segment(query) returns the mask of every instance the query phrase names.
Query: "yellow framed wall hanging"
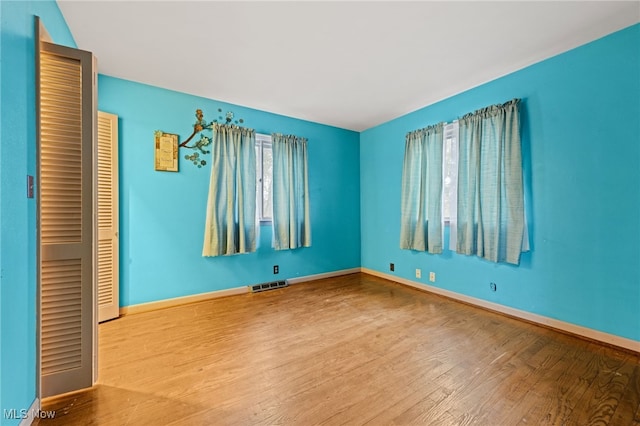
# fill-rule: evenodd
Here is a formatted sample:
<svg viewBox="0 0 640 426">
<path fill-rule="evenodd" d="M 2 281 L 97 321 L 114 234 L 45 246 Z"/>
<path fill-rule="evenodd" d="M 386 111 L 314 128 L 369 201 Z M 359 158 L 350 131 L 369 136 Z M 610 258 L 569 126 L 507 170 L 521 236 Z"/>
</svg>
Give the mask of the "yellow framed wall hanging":
<svg viewBox="0 0 640 426">
<path fill-rule="evenodd" d="M 165 171 L 178 172 L 178 135 L 176 134 L 165 133 L 161 131 L 155 131 L 155 171 Z"/>
</svg>

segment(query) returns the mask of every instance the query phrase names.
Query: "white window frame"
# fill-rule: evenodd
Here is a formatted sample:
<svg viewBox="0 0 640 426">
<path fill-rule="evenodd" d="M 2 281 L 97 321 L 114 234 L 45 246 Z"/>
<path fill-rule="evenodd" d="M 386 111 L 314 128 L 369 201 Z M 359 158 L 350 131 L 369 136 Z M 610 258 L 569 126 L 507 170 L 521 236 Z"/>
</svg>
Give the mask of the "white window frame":
<svg viewBox="0 0 640 426">
<path fill-rule="evenodd" d="M 442 209 L 442 219 L 445 225 L 449 224 L 451 220 L 450 210 L 446 216 L 444 211 L 445 200 L 448 202 L 449 208 L 457 208 L 458 165 L 459 127 L 457 120 L 445 125 L 443 131 L 443 176 Z M 446 184 L 447 176 L 450 180 L 449 185 Z"/>
<path fill-rule="evenodd" d="M 265 187 L 264 180 L 264 175 L 265 171 L 263 166 L 264 156 L 264 150 L 272 150 L 272 139 L 271 135 L 261 134 L 256 133 L 255 139 L 256 141 L 256 176 L 257 180 L 256 185 L 256 211 L 257 217 L 260 223 L 268 224 L 272 223 L 272 212 L 265 212 L 264 201 Z M 269 189 L 268 194 L 272 195 L 272 185 Z"/>
</svg>

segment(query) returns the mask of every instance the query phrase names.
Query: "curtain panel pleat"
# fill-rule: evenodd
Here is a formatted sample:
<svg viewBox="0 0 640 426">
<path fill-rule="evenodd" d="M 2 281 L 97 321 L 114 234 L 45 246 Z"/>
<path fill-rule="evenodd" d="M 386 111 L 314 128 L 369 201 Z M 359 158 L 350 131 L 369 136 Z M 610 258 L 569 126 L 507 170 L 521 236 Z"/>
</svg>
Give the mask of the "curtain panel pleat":
<svg viewBox="0 0 640 426">
<path fill-rule="evenodd" d="M 255 134 L 253 130 L 235 126 L 215 124 L 213 129 L 214 135 L 212 146 L 212 162 L 209 193 L 207 202 L 203 256 L 218 256 L 254 252 L 256 248 L 257 234 L 256 211 L 256 165 Z"/>
<path fill-rule="evenodd" d="M 461 254 L 478 256 L 494 262 L 505 262 L 519 265 L 521 252 L 528 249 L 525 221 L 521 145 L 519 122 L 519 100 L 515 99 L 502 105 L 494 105 L 464 116 L 459 122 L 458 202 L 457 215 L 457 240 L 456 251 Z"/>
<path fill-rule="evenodd" d="M 273 216 L 272 220 L 273 236 L 273 247 L 277 250 L 294 249 L 300 247 L 311 247 L 311 230 L 309 198 L 307 154 L 307 139 L 290 135 L 272 134 L 273 173 Z"/>
<path fill-rule="evenodd" d="M 401 195 L 401 215 L 400 248 L 405 249 L 424 251 L 435 254 L 442 252 L 443 240 L 442 214 L 443 128 L 443 123 L 411 132 L 406 135 L 405 151 L 403 167 Z"/>
</svg>

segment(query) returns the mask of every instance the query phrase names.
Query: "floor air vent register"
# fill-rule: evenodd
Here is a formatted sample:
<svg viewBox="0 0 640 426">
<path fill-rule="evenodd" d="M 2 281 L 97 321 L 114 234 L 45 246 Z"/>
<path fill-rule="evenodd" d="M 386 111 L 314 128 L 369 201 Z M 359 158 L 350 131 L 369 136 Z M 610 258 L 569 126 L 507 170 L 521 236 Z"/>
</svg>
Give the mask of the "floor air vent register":
<svg viewBox="0 0 640 426">
<path fill-rule="evenodd" d="M 250 289 L 253 293 L 265 291 L 274 289 L 286 287 L 290 284 L 285 280 L 280 280 L 282 281 L 276 281 L 259 284 L 249 286 Z"/>
</svg>

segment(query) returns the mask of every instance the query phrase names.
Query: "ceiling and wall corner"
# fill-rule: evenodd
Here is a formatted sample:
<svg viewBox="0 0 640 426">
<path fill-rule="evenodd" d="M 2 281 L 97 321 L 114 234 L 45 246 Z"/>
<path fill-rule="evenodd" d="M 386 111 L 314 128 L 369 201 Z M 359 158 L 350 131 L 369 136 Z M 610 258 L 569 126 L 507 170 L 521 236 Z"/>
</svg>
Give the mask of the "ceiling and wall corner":
<svg viewBox="0 0 640 426">
<path fill-rule="evenodd" d="M 368 2 L 322 2 L 118 1 L 57 1 L 80 49 L 94 51 L 102 74 L 301 119 L 357 131 L 370 128 L 604 36 L 640 21 L 640 1 L 494 2 Z"/>
</svg>

